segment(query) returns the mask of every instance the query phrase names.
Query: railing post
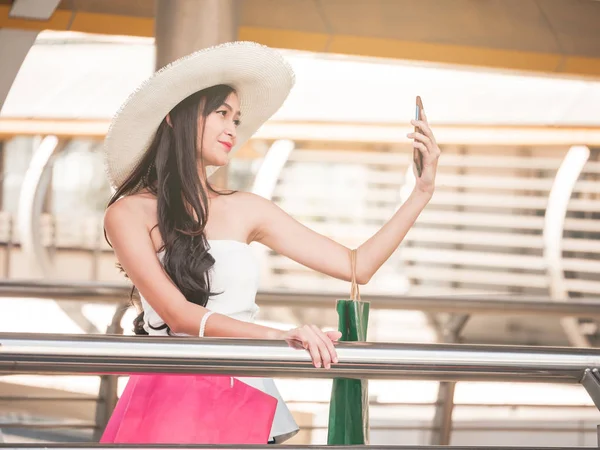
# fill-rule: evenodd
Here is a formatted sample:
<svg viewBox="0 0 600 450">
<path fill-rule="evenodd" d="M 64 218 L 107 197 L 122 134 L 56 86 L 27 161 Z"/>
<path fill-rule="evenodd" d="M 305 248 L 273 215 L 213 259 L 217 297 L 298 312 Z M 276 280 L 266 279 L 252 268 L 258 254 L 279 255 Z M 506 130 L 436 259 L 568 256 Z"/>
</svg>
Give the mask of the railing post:
<svg viewBox="0 0 600 450">
<path fill-rule="evenodd" d="M 114 375 L 102 375 L 100 384 L 98 398 L 96 405 L 96 413 L 95 417 L 96 427 L 94 431 L 94 440 L 99 441 L 110 418 L 118 400 L 118 376 Z M 127 309 L 128 303 L 129 302 L 118 304 L 111 323 L 107 329 L 106 334 L 114 334 L 123 335 L 123 329 L 121 325 L 121 321 Z"/>
<path fill-rule="evenodd" d="M 440 382 L 439 385 L 432 430 L 431 445 L 449 445 L 452 428 L 452 417 L 454 406 L 454 395 L 456 382 Z M 463 314 L 458 315 L 452 315 L 445 324 L 440 324 L 438 319 L 434 319 L 438 333 L 443 343 L 458 343 L 461 333 L 469 318 L 469 315 Z"/>
</svg>

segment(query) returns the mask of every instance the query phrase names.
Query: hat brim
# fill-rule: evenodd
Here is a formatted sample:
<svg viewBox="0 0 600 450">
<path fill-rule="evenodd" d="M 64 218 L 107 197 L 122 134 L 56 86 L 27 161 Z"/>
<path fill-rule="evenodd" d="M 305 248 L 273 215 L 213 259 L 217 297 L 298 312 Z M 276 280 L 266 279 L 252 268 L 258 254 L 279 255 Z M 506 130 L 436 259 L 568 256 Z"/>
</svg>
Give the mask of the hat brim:
<svg viewBox="0 0 600 450">
<path fill-rule="evenodd" d="M 159 70 L 142 84 L 125 102 L 114 117 L 107 133 L 104 144 L 106 172 L 112 187 L 116 188 L 123 184 L 150 145 L 161 122 L 172 109 L 185 98 L 201 90 L 220 84 L 230 85 L 238 93 L 242 120 L 237 129 L 236 145 L 231 150 L 230 157 L 280 108 L 287 97 L 295 81 L 293 70 L 278 51 L 253 42 L 232 42 L 201 50 L 179 59 Z M 207 172 L 212 173 L 217 167 L 210 167 Z"/>
</svg>

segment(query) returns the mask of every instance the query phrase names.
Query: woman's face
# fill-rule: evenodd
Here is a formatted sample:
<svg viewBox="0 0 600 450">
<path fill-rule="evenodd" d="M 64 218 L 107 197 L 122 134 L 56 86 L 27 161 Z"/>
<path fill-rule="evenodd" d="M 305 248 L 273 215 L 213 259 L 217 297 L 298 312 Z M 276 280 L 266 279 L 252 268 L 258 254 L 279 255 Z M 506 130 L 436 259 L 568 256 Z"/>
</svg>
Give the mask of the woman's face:
<svg viewBox="0 0 600 450">
<path fill-rule="evenodd" d="M 232 92 L 221 106 L 207 116 L 205 122 L 203 135 L 202 133 L 202 116 L 200 115 L 198 123 L 198 143 L 197 147 L 198 155 L 202 158 L 204 166 L 223 166 L 229 163 L 229 154 L 236 141 L 236 129 L 240 121 L 240 107 L 238 97 L 236 93 Z"/>
</svg>

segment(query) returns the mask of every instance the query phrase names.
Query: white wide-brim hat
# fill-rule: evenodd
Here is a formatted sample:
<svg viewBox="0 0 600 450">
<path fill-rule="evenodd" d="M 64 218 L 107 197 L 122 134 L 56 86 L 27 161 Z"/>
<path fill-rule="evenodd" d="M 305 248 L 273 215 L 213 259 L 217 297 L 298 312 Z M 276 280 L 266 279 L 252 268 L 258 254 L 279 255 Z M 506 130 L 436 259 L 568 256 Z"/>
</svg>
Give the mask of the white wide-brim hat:
<svg viewBox="0 0 600 450">
<path fill-rule="evenodd" d="M 293 70 L 278 51 L 253 42 L 240 41 L 227 43 L 198 51 L 175 61 L 156 72 L 132 93 L 115 115 L 108 130 L 104 143 L 106 172 L 112 187 L 116 188 L 123 183 L 138 163 L 151 143 L 160 124 L 169 112 L 179 103 L 190 95 L 206 88 L 221 84 L 230 85 L 237 93 L 240 101 L 241 123 L 237 129 L 236 145 L 231 150 L 230 157 L 281 107 L 294 84 L 295 79 Z M 218 167 L 208 167 L 206 172 L 211 175 Z"/>
</svg>

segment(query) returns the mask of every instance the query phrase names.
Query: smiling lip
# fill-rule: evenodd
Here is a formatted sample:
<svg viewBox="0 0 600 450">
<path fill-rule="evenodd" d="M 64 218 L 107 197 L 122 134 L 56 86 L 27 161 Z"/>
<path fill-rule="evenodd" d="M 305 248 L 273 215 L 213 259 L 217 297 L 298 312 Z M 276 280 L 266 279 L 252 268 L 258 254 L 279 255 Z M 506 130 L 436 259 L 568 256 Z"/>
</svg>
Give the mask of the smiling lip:
<svg viewBox="0 0 600 450">
<path fill-rule="evenodd" d="M 230 143 L 225 142 L 221 141 L 217 141 L 220 143 L 228 149 L 228 151 L 231 150 L 232 146 L 234 146 Z"/>
</svg>

